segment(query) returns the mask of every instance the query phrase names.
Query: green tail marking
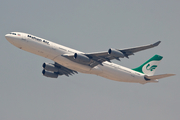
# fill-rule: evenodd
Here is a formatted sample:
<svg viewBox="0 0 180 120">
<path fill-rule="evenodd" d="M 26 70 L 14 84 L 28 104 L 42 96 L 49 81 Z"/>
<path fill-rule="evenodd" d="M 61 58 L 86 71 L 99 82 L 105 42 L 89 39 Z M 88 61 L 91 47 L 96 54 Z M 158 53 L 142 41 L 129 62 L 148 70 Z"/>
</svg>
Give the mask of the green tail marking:
<svg viewBox="0 0 180 120">
<path fill-rule="evenodd" d="M 146 69 L 146 71 L 153 72 L 157 68 L 157 65 L 152 65 L 152 66 L 150 66 L 150 63 L 152 61 L 152 62 L 157 62 L 157 61 L 160 61 L 163 57 L 159 55 L 154 55 L 154 56 L 140 66 L 131 70 L 133 70 L 145 74 L 143 71 L 143 67 L 146 65 L 145 69 Z M 149 64 L 148 64 L 149 63 Z M 146 64 L 147 64 L 147 65 Z"/>
<path fill-rule="evenodd" d="M 156 69 L 157 65 L 154 65 L 149 68 L 147 68 L 151 65 L 149 63 L 146 67 L 147 70 L 154 71 L 152 70 Z"/>
</svg>

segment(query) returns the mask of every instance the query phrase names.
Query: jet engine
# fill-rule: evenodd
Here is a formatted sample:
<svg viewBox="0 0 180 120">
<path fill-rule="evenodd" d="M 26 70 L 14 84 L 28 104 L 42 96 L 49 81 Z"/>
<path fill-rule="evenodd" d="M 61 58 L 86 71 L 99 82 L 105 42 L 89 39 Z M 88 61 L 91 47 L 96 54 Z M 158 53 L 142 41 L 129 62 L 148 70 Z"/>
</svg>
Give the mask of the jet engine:
<svg viewBox="0 0 180 120">
<path fill-rule="evenodd" d="M 120 58 L 124 58 L 124 55 L 121 51 L 113 49 L 109 49 L 108 52 L 108 54 L 112 55 L 111 56 L 119 58 L 120 56 Z"/>
<path fill-rule="evenodd" d="M 74 59 L 78 62 L 86 63 L 90 62 L 90 58 L 82 54 L 75 53 L 74 55 Z"/>
<path fill-rule="evenodd" d="M 43 69 L 42 73 L 44 76 L 52 78 L 57 78 L 58 76 L 58 74 L 56 73 L 44 70 Z"/>
<path fill-rule="evenodd" d="M 55 65 L 48 63 L 43 63 L 42 67 L 46 70 L 49 71 L 58 72 L 60 70 L 56 67 L 55 66 Z"/>
</svg>

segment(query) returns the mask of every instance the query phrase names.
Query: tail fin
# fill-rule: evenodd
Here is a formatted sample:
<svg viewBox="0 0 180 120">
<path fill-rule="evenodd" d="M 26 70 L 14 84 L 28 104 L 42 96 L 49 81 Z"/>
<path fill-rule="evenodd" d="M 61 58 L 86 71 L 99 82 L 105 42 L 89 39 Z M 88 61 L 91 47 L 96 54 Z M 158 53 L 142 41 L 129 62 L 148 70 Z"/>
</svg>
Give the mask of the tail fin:
<svg viewBox="0 0 180 120">
<path fill-rule="evenodd" d="M 131 70 L 135 70 L 136 71 L 144 74 L 150 76 L 154 75 L 155 71 L 157 68 L 157 67 L 162 59 L 163 57 L 159 55 L 155 55 L 147 61 L 145 63 L 138 67 Z"/>
</svg>

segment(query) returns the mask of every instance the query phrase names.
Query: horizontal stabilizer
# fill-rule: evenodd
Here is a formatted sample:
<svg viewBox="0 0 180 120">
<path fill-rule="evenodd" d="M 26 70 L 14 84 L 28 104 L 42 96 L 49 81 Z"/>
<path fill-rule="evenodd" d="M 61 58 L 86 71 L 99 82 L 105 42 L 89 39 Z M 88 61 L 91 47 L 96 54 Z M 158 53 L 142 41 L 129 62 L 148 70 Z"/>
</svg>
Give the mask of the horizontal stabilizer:
<svg viewBox="0 0 180 120">
<path fill-rule="evenodd" d="M 163 75 L 159 75 L 149 76 L 145 75 L 145 79 L 148 80 L 154 80 L 163 78 L 173 76 L 176 74 L 161 74 Z"/>
</svg>

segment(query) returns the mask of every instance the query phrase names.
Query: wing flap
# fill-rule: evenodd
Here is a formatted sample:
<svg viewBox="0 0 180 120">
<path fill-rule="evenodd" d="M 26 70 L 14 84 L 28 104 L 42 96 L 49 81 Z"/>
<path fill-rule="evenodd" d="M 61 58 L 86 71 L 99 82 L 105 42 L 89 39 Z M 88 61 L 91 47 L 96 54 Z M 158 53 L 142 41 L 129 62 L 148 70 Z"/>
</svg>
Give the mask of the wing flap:
<svg viewBox="0 0 180 120">
<path fill-rule="evenodd" d="M 57 73 L 60 75 L 67 75 L 65 76 L 69 77 L 69 75 L 78 74 L 78 72 L 65 67 L 55 62 L 55 66 L 59 68 L 59 72 Z"/>
</svg>

